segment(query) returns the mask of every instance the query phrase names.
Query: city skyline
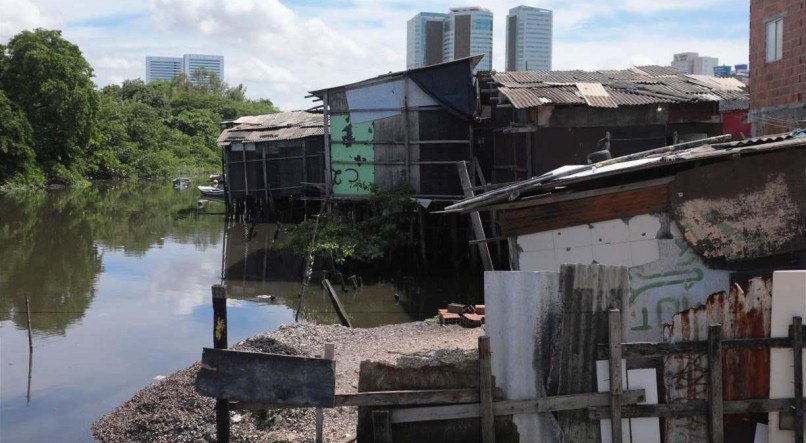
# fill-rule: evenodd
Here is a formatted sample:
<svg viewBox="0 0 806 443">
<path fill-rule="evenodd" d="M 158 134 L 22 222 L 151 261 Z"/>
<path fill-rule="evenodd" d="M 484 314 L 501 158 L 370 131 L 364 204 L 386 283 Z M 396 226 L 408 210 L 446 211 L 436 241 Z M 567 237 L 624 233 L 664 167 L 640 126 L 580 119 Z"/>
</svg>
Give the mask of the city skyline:
<svg viewBox="0 0 806 443">
<path fill-rule="evenodd" d="M 221 80 L 224 80 L 224 57 L 220 55 L 198 54 L 185 54 L 181 57 L 163 56 L 146 56 L 145 71 L 145 82 L 160 81 L 167 81 L 172 79 L 180 73 L 184 73 L 192 84 L 198 84 L 198 80 L 194 74 L 199 68 L 214 74 Z"/>
<path fill-rule="evenodd" d="M 406 22 L 419 11 L 447 11 L 461 2 L 414 0 L 405 4 L 362 0 L 347 5 L 328 1 L 282 2 L 278 0 L 246 0 L 226 4 L 211 0 L 180 1 L 167 0 L 103 2 L 92 0 L 69 6 L 54 0 L 0 0 L 0 9 L 7 13 L 0 19 L 0 44 L 21 30 L 39 27 L 62 29 L 65 37 L 76 43 L 93 66 L 98 86 L 144 77 L 143 57 L 154 54 L 210 53 L 223 54 L 227 59 L 227 81 L 232 85 L 245 84 L 248 96 L 269 98 L 283 109 L 302 109 L 312 105 L 305 97 L 308 91 L 406 68 Z M 506 18 L 508 10 L 522 3 L 554 11 L 554 34 L 553 69 L 624 69 L 636 64 L 669 64 L 673 54 L 689 50 L 718 56 L 721 63 L 732 65 L 748 62 L 749 0 L 682 0 L 674 3 L 637 0 L 611 3 L 586 0 L 525 2 L 521 0 L 478 3 L 494 12 L 492 68 L 504 71 Z"/>
<path fill-rule="evenodd" d="M 551 10 L 522 5 L 510 9 L 506 23 L 506 71 L 520 70 L 531 71 L 550 71 L 552 67 L 553 27 L 553 14 Z"/>
</svg>

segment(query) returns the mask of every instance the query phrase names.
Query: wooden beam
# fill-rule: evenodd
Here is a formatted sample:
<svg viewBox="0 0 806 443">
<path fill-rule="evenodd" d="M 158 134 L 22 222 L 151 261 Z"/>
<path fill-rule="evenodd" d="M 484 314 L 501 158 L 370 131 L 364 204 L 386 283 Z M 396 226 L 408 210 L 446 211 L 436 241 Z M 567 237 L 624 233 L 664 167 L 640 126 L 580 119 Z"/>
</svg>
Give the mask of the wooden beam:
<svg viewBox="0 0 806 443">
<path fill-rule="evenodd" d="M 790 336 L 792 339 L 792 345 L 794 361 L 793 369 L 794 371 L 794 421 L 795 443 L 804 443 L 803 414 L 803 365 L 802 361 L 803 343 L 803 337 L 802 318 L 798 316 L 794 316 L 790 331 Z"/>
<path fill-rule="evenodd" d="M 447 404 L 480 403 L 480 393 L 478 389 L 450 389 L 446 390 L 414 390 L 365 392 L 345 394 L 335 394 L 335 406 L 402 406 L 436 404 Z M 494 398 L 502 399 L 502 393 L 500 389 L 494 389 Z"/>
<path fill-rule="evenodd" d="M 622 328 L 620 312 L 617 308 L 609 310 L 609 345 L 610 355 L 609 360 L 610 382 L 611 433 L 612 443 L 622 443 L 622 438 L 621 402 L 622 388 L 621 372 L 622 366 L 621 344 L 622 338 Z"/>
<path fill-rule="evenodd" d="M 724 443 L 723 422 L 722 370 L 721 325 L 709 325 L 708 330 L 708 371 L 709 375 L 708 394 L 708 401 L 709 411 L 708 415 L 709 431 L 709 438 L 711 443 Z"/>
<path fill-rule="evenodd" d="M 315 439 L 316 443 L 324 443 L 323 434 L 324 416 L 322 408 L 316 408 L 315 412 L 316 420 L 316 435 Z M 335 347 L 333 343 L 329 343 L 325 345 L 324 355 L 324 359 L 329 360 L 334 360 L 335 356 Z"/>
<path fill-rule="evenodd" d="M 493 394 L 491 362 L 490 336 L 480 336 L 478 340 L 479 364 L 480 382 L 479 380 L 481 425 L 482 439 L 482 443 L 495 443 L 495 434 L 493 404 Z"/>
<path fill-rule="evenodd" d="M 608 406 L 610 402 L 610 393 L 589 393 L 585 394 L 564 395 L 527 400 L 507 400 L 493 403 L 493 412 L 495 416 L 519 414 L 538 413 L 584 409 L 597 406 Z M 392 423 L 401 423 L 440 420 L 448 420 L 480 417 L 480 403 L 455 405 L 397 409 L 391 411 L 391 417 Z M 622 391 L 622 404 L 635 404 L 645 400 L 645 393 L 644 389 Z"/>
<path fill-rule="evenodd" d="M 622 357 L 627 359 L 634 358 L 645 358 L 687 354 L 708 354 L 708 341 L 694 341 L 692 342 L 666 343 L 647 343 L 639 342 L 622 344 Z M 786 337 L 778 338 L 765 338 L 731 339 L 722 340 L 722 349 L 778 348 L 791 348 L 792 344 L 791 339 Z M 598 359 L 607 359 L 609 354 L 608 344 L 602 343 L 597 346 L 596 355 Z"/>
<path fill-rule="evenodd" d="M 376 410 L 372 412 L 373 431 L 374 443 L 393 443 L 392 435 L 390 415 L 390 411 L 386 410 Z"/>
<path fill-rule="evenodd" d="M 467 162 L 463 161 L 456 162 L 458 173 L 465 198 L 473 197 L 472 185 L 469 174 Z M 469 214 L 471 221 L 476 241 L 486 239 L 486 237 L 479 212 L 472 212 Z M 486 242 L 478 243 L 478 249 L 485 272 L 486 271 L 493 271 L 494 269 L 488 246 Z"/>
<path fill-rule="evenodd" d="M 704 416 L 708 414 L 708 402 L 704 400 L 692 400 L 685 402 L 670 404 L 642 405 L 622 405 L 622 418 L 663 417 L 662 418 L 692 416 Z M 794 399 L 753 399 L 747 400 L 723 401 L 723 414 L 758 414 L 779 411 L 783 413 L 792 411 Z M 588 409 L 588 416 L 592 421 L 610 418 L 609 406 L 597 406 Z"/>
<path fill-rule="evenodd" d="M 212 303 L 214 319 L 213 325 L 213 343 L 215 349 L 225 349 L 228 347 L 227 340 L 227 310 L 226 305 L 227 293 L 225 285 L 212 285 Z M 229 442 L 230 427 L 229 406 L 229 402 L 223 398 L 216 398 L 216 429 L 217 441 L 220 443 L 225 443 Z"/>
<path fill-rule="evenodd" d="M 338 316 L 340 320 L 342 325 L 352 328 L 353 327 L 349 318 L 342 304 L 339 299 L 335 289 L 329 281 L 329 279 L 323 279 L 322 284 L 329 296 Z"/>
</svg>

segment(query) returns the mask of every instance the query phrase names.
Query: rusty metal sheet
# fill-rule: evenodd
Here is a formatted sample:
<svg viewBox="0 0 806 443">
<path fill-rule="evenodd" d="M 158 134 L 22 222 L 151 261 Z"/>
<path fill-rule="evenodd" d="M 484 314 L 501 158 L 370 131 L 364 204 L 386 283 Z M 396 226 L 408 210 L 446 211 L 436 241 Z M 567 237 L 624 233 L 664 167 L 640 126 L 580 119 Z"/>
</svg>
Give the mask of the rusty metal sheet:
<svg viewBox="0 0 806 443">
<path fill-rule="evenodd" d="M 747 292 L 735 284 L 729 291 L 712 294 L 703 305 L 683 311 L 673 316 L 672 323 L 665 325 L 664 335 L 667 342 L 706 341 L 708 324 L 722 324 L 723 338 L 761 338 L 770 336 L 771 281 L 753 277 L 749 282 Z M 723 395 L 726 400 L 765 398 L 769 397 L 769 349 L 728 349 L 723 352 Z M 663 377 L 666 403 L 707 399 L 708 389 L 708 369 L 706 356 L 677 355 L 664 358 Z M 682 442 L 694 442 L 707 441 L 707 416 L 668 418 L 664 427 L 665 441 Z M 741 415 L 726 416 L 725 425 L 727 429 L 750 417 Z"/>
<path fill-rule="evenodd" d="M 673 215 L 686 240 L 697 253 L 705 258 L 735 261 L 764 257 L 806 249 L 806 176 L 806 150 L 794 150 L 768 153 L 763 156 L 750 156 L 703 166 L 678 173 L 670 186 L 670 201 Z"/>
</svg>

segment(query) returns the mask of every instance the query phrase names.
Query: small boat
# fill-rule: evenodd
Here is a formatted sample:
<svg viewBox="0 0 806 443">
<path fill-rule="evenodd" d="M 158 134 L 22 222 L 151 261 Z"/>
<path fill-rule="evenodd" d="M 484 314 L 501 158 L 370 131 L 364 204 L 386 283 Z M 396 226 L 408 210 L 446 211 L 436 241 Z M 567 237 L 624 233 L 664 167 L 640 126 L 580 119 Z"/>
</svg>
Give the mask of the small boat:
<svg viewBox="0 0 806 443">
<path fill-rule="evenodd" d="M 173 180 L 173 187 L 176 189 L 184 189 L 188 187 L 191 181 L 190 178 L 184 177 L 180 177 Z"/>
<path fill-rule="evenodd" d="M 202 195 L 208 197 L 215 197 L 224 198 L 224 189 L 216 187 L 210 186 L 197 186 Z"/>
</svg>

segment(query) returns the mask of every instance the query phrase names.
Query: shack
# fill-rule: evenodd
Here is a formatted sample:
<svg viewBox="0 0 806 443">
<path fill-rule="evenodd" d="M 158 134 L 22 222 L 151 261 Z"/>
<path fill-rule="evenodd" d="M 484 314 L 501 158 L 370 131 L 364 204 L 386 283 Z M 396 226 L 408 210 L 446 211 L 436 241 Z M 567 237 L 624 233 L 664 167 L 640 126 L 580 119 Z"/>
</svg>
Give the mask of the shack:
<svg viewBox="0 0 806 443">
<path fill-rule="evenodd" d="M 720 112 L 720 102 L 737 101 L 746 109 L 748 96 L 742 83 L 734 79 L 680 74 L 664 66 L 642 66 L 624 70 L 525 72 L 491 73 L 480 77 L 483 115 L 488 115 L 482 140 L 493 143 L 493 154 L 487 174 L 497 183 L 520 180 L 569 164 L 583 164 L 591 152 L 607 150 L 615 157 L 674 143 L 723 134 L 723 123 Z"/>
<path fill-rule="evenodd" d="M 322 114 L 303 111 L 294 111 L 271 114 L 242 117 L 228 123 L 231 127 L 223 130 L 217 141 L 222 150 L 222 164 L 226 179 L 227 202 L 236 207 L 241 202 L 250 201 L 250 208 L 273 207 L 276 201 L 283 198 L 318 195 L 316 188 L 308 186 L 307 183 L 322 183 L 324 174 L 323 131 Z"/>
<path fill-rule="evenodd" d="M 385 191 L 396 191 L 407 185 L 414 197 L 436 201 L 455 201 L 464 197 L 457 170 L 457 162 L 473 160 L 473 124 L 477 106 L 473 69 L 482 57 L 475 56 L 426 67 L 391 73 L 345 85 L 312 91 L 312 95 L 322 100 L 325 150 L 325 187 L 334 199 L 364 200 L 370 193 L 373 186 Z"/>
</svg>

